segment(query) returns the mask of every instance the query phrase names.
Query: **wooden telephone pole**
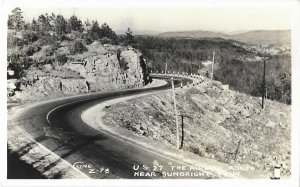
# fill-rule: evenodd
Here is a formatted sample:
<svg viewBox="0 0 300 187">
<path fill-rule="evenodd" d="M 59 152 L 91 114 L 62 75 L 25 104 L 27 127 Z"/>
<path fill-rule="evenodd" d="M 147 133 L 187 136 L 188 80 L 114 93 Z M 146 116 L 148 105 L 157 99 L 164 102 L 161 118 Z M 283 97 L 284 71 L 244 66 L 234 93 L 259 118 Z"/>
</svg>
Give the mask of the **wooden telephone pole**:
<svg viewBox="0 0 300 187">
<path fill-rule="evenodd" d="M 179 137 L 178 122 L 178 114 L 176 104 L 175 90 L 174 85 L 174 80 L 172 76 L 171 80 L 172 84 L 173 98 L 174 106 L 175 114 L 176 130 L 176 148 L 179 149 Z"/>
<path fill-rule="evenodd" d="M 263 84 L 262 99 L 262 109 L 264 109 L 264 105 L 265 91 L 265 71 L 266 61 L 264 60 L 263 76 Z"/>
<path fill-rule="evenodd" d="M 181 116 L 181 125 L 182 135 L 180 148 L 184 147 L 183 146 L 184 138 L 184 117 L 192 118 L 191 117 L 186 115 L 180 114 L 182 115 L 178 115 Z"/>
<path fill-rule="evenodd" d="M 213 55 L 212 64 L 212 69 L 211 80 L 213 80 L 213 74 L 214 68 L 213 70 L 214 66 L 214 61 L 215 51 L 213 51 Z"/>
</svg>

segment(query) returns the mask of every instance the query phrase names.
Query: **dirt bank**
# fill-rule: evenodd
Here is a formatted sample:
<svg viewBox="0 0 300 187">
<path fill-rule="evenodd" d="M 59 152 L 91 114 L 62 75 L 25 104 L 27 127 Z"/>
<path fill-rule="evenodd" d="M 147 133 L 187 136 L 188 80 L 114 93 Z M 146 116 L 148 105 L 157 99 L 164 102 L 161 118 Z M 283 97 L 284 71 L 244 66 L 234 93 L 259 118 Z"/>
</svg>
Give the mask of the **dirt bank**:
<svg viewBox="0 0 300 187">
<path fill-rule="evenodd" d="M 268 100 L 266 102 L 266 108 L 262 111 L 260 103 L 260 99 L 236 92 L 230 90 L 225 86 L 218 82 L 206 82 L 198 86 L 186 89 L 176 89 L 177 106 L 180 115 L 183 115 L 184 133 L 183 150 L 194 153 L 200 157 L 209 158 L 230 164 L 245 164 L 269 175 L 273 170 L 275 164 L 278 163 L 282 165 L 282 174 L 286 176 L 290 175 L 290 127 L 291 121 L 290 110 L 290 106 Z M 103 122 L 106 127 L 116 129 L 121 128 L 136 135 L 147 138 L 151 140 L 157 140 L 171 147 L 175 146 L 175 124 L 174 111 L 171 91 L 167 91 L 126 101 L 111 105 L 106 111 L 106 113 L 103 117 Z M 180 129 L 180 140 L 182 134 Z M 180 122 L 182 117 L 178 117 Z"/>
</svg>

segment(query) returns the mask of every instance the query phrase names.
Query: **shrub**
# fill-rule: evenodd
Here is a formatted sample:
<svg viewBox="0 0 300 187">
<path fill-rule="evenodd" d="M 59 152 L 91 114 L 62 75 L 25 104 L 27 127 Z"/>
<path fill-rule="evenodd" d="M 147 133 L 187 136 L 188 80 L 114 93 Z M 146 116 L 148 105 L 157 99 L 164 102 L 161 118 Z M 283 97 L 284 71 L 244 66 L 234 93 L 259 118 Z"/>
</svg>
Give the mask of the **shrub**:
<svg viewBox="0 0 300 187">
<path fill-rule="evenodd" d="M 41 48 L 39 46 L 35 45 L 30 45 L 26 47 L 24 47 L 23 51 L 25 55 L 30 56 L 31 56 L 36 52 L 38 52 Z"/>
<path fill-rule="evenodd" d="M 41 51 L 44 55 L 45 56 L 52 56 L 54 54 L 55 48 L 54 47 L 50 45 L 45 45 L 47 46 L 43 46 L 41 50 Z"/>
<path fill-rule="evenodd" d="M 37 32 L 30 30 L 24 30 L 22 33 L 24 42 L 27 44 L 33 43 L 34 42 L 38 40 L 39 38 Z"/>
<path fill-rule="evenodd" d="M 213 146 L 215 145 L 209 144 L 206 146 L 205 152 L 210 154 L 211 153 L 215 153 L 216 152 L 216 148 Z"/>
<path fill-rule="evenodd" d="M 54 47 L 55 48 L 59 47 L 58 46 L 58 42 L 56 42 L 60 39 L 58 37 L 49 35 L 45 35 L 41 37 L 36 41 L 36 44 L 39 46 L 43 46 L 50 45 Z"/>
<path fill-rule="evenodd" d="M 93 42 L 92 38 L 88 35 L 85 35 L 84 37 L 84 41 L 86 45 L 88 45 L 92 43 Z"/>
<path fill-rule="evenodd" d="M 194 146 L 190 145 L 188 149 L 189 151 L 194 153 L 195 154 L 200 156 L 203 157 L 204 155 L 203 151 L 197 146 Z"/>
<path fill-rule="evenodd" d="M 103 44 L 111 44 L 112 43 L 111 39 L 107 38 L 108 37 L 104 37 L 100 39 L 102 45 Z"/>
<path fill-rule="evenodd" d="M 84 44 L 80 41 L 77 41 L 72 45 L 70 50 L 71 54 L 75 54 L 80 53 L 80 54 L 86 51 L 87 51 L 87 49 Z"/>
<path fill-rule="evenodd" d="M 68 60 L 68 58 L 66 54 L 59 54 L 58 53 L 57 58 L 56 60 L 62 65 L 64 65 Z"/>
</svg>

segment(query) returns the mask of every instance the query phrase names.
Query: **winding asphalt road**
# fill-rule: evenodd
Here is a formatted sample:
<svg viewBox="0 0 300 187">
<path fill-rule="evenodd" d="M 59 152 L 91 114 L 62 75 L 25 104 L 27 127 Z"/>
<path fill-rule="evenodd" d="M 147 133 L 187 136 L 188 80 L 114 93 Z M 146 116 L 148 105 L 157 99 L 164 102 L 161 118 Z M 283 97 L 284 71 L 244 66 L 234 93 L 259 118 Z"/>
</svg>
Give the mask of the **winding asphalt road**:
<svg viewBox="0 0 300 187">
<path fill-rule="evenodd" d="M 175 165 L 183 165 L 180 161 L 177 162 L 174 158 L 162 156 L 151 151 L 129 143 L 124 140 L 90 127 L 81 120 L 81 113 L 87 109 L 97 104 L 106 100 L 148 92 L 154 92 L 160 90 L 171 89 L 170 81 L 165 86 L 153 88 L 125 90 L 115 92 L 99 93 L 84 95 L 63 99 L 54 100 L 50 102 L 44 103 L 28 109 L 26 113 L 19 119 L 13 119 L 19 121 L 18 125 L 31 135 L 34 139 L 65 160 L 72 164 L 84 167 L 79 169 L 91 178 L 99 179 L 104 178 L 114 179 L 117 178 L 125 178 L 129 179 L 136 178 L 164 178 L 162 172 L 158 170 L 154 173 L 150 173 L 146 176 L 134 176 L 135 171 L 133 167 L 139 171 L 146 173 L 147 171 L 151 172 L 153 168 L 142 169 L 142 165 L 153 166 L 153 162 L 157 162 L 164 167 L 164 171 L 168 171 L 168 165 L 171 161 Z M 184 177 L 182 178 L 212 178 L 212 176 Z M 191 79 L 184 78 L 182 83 L 186 84 Z M 175 81 L 176 86 L 179 86 L 179 81 Z M 153 78 L 164 78 L 163 76 Z M 83 164 L 90 164 L 88 166 Z"/>
</svg>

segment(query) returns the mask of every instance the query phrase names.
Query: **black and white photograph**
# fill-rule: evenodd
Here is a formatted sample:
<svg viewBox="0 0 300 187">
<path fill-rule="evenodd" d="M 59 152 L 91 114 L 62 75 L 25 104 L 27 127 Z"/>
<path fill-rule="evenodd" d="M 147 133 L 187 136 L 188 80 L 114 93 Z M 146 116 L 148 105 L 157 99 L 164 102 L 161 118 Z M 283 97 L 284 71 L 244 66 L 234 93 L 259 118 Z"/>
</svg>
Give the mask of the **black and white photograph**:
<svg viewBox="0 0 300 187">
<path fill-rule="evenodd" d="M 260 185 L 269 183 L 273 186 L 299 186 L 299 119 L 295 105 L 299 105 L 299 89 L 295 86 L 299 78 L 299 19 L 300 1 L 228 1 L 145 1 L 57 1 L 14 1 L 2 0 L 1 5 L 2 40 L 1 45 L 1 114 L 1 184 L 6 185 L 79 185 L 72 182 L 81 181 L 80 185 L 125 186 L 149 186 L 153 185 L 178 186 L 219 184 L 237 181 L 241 185 L 257 181 Z"/>
</svg>

